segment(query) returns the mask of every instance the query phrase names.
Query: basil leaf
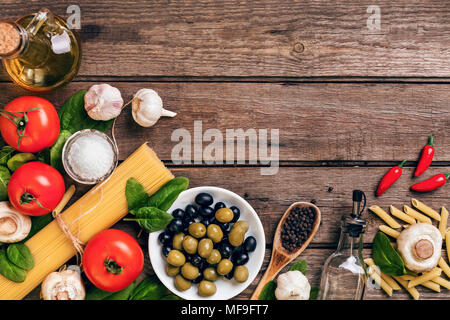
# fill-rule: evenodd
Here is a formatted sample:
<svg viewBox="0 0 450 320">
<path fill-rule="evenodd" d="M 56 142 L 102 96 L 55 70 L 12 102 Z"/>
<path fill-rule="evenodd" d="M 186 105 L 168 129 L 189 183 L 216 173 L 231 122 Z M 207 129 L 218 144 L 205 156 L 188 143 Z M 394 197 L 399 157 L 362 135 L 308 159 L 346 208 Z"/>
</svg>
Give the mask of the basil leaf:
<svg viewBox="0 0 450 320">
<path fill-rule="evenodd" d="M 304 274 L 306 274 L 308 267 L 307 262 L 304 260 L 299 260 L 292 264 L 292 265 L 289 269 L 289 271 L 293 271 L 297 270 L 303 273 Z"/>
<path fill-rule="evenodd" d="M 161 230 L 165 228 L 169 224 L 173 218 L 172 215 L 164 211 L 154 207 L 144 207 L 132 211 L 133 214 L 135 214 L 136 218 L 127 218 L 123 221 L 134 221 L 138 222 L 141 227 L 149 233 Z"/>
<path fill-rule="evenodd" d="M 58 111 L 58 115 L 60 119 L 60 126 L 61 130 L 66 130 L 73 133 L 85 129 L 95 129 L 104 132 L 108 131 L 111 127 L 113 123 L 114 119 L 107 121 L 100 121 L 94 120 L 88 116 L 87 112 L 84 106 L 84 97 L 87 91 L 85 90 L 81 90 L 76 93 L 67 99 L 63 105 Z"/>
<path fill-rule="evenodd" d="M 47 163 L 45 164 L 50 164 L 50 150 L 49 148 L 45 148 L 36 154 L 36 160 L 40 162 Z"/>
<path fill-rule="evenodd" d="M 134 178 L 127 179 L 126 187 L 126 191 L 125 191 L 128 208 L 129 211 L 138 209 L 142 207 L 146 206 L 149 197 L 143 186 Z"/>
<path fill-rule="evenodd" d="M 3 201 L 8 199 L 8 189 L 7 187 L 11 176 L 9 171 L 6 167 L 2 166 L 0 166 L 0 201 Z"/>
<path fill-rule="evenodd" d="M 311 287 L 310 293 L 310 297 L 309 300 L 316 300 L 318 296 L 319 292 L 319 288 L 317 287 Z"/>
<path fill-rule="evenodd" d="M 173 294 L 168 294 L 170 295 L 165 296 L 158 300 L 183 300 L 182 298 L 177 296 Z"/>
<path fill-rule="evenodd" d="M 15 151 L 15 149 L 13 147 L 9 146 L 3 146 L 0 150 L 0 164 L 1 166 L 5 166 L 7 165 L 7 161 L 12 157 L 12 155 Z"/>
<path fill-rule="evenodd" d="M 26 278 L 26 272 L 25 270 L 18 267 L 8 260 L 6 253 L 6 250 L 2 249 L 1 251 L 0 249 L 0 274 L 2 275 L 9 280 L 19 283 L 24 282 Z"/>
<path fill-rule="evenodd" d="M 406 273 L 405 265 L 401 257 L 397 251 L 393 248 L 390 242 L 388 237 L 382 232 L 378 232 L 374 238 L 373 247 L 373 257 L 375 264 L 379 267 L 381 271 L 391 276 L 400 276 Z"/>
<path fill-rule="evenodd" d="M 39 216 L 32 216 L 31 219 L 32 224 L 31 227 L 30 231 L 26 238 L 19 243 L 24 243 L 33 236 L 40 231 L 51 222 L 53 221 L 52 213 L 50 213 L 45 215 Z"/>
<path fill-rule="evenodd" d="M 31 153 L 18 153 L 12 157 L 7 161 L 7 165 L 9 169 L 13 172 L 17 170 L 19 167 L 27 162 L 37 159 L 35 155 Z"/>
<path fill-rule="evenodd" d="M 134 281 L 126 288 L 120 291 L 114 292 L 105 291 L 98 288 L 92 285 L 86 293 L 86 296 L 85 300 L 128 300 L 136 285 L 135 281 Z"/>
<path fill-rule="evenodd" d="M 64 170 L 62 162 L 62 152 L 64 145 L 67 140 L 72 134 L 70 131 L 65 130 L 61 130 L 61 131 L 55 143 L 50 149 L 50 165 L 62 173 Z"/>
<path fill-rule="evenodd" d="M 151 196 L 148 200 L 147 207 L 156 207 L 166 212 L 172 205 L 178 197 L 181 192 L 187 189 L 189 183 L 189 179 L 185 177 L 176 177 L 168 182 L 159 189 L 156 193 Z"/>
<path fill-rule="evenodd" d="M 8 260 L 20 268 L 26 270 L 31 270 L 34 266 L 34 259 L 28 247 L 24 244 L 12 244 L 8 246 L 7 251 L 7 256 Z"/>
<path fill-rule="evenodd" d="M 275 282 L 273 281 L 269 281 L 263 288 L 260 295 L 258 299 L 261 300 L 277 300 L 275 295 L 275 291 L 277 286 Z"/>
<path fill-rule="evenodd" d="M 131 295 L 130 300 L 160 300 L 167 293 L 167 289 L 160 281 L 156 276 L 153 276 L 143 279 L 140 284 L 136 288 Z"/>
</svg>

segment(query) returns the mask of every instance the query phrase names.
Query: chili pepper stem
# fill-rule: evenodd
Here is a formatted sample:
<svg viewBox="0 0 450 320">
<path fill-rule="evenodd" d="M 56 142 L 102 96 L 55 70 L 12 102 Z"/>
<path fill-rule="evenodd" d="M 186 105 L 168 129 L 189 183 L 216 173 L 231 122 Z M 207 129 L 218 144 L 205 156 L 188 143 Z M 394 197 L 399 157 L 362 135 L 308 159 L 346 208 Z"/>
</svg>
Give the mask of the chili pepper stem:
<svg viewBox="0 0 450 320">
<path fill-rule="evenodd" d="M 429 138 L 429 140 L 428 145 L 433 147 L 434 139 L 433 135 L 432 134 Z"/>
<path fill-rule="evenodd" d="M 406 163 L 408 160 L 406 159 L 402 161 L 398 166 L 399 168 L 403 168 L 403 167 Z"/>
<path fill-rule="evenodd" d="M 447 180 L 450 178 L 450 173 L 447 173 L 443 175 L 445 176 Z"/>
</svg>

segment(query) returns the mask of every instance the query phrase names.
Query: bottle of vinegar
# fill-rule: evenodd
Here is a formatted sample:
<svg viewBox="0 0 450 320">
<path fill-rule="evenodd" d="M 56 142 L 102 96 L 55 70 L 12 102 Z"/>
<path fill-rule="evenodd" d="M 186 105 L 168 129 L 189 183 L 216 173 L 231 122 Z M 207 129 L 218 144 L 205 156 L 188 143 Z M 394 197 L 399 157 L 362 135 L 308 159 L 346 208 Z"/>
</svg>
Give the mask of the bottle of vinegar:
<svg viewBox="0 0 450 320">
<path fill-rule="evenodd" d="M 13 81 L 22 87 L 35 92 L 49 91 L 70 81 L 78 73 L 81 57 L 80 43 L 75 33 L 70 30 L 64 20 L 45 9 L 35 14 L 27 15 L 15 21 L 0 21 L 0 56 L 7 72 Z"/>
</svg>

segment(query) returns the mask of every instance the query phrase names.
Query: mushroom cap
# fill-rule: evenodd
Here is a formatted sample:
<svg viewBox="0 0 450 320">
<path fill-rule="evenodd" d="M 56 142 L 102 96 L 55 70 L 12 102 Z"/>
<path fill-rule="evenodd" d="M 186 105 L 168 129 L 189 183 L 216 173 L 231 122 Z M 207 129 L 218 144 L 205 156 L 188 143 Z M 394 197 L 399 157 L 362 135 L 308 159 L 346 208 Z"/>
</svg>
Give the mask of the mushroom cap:
<svg viewBox="0 0 450 320">
<path fill-rule="evenodd" d="M 83 283 L 80 276 L 76 271 L 72 270 L 66 270 L 58 272 L 53 272 L 48 275 L 43 282 L 41 288 L 41 294 L 44 300 L 84 300 L 85 296 L 85 291 Z"/>
<path fill-rule="evenodd" d="M 7 201 L 2 201 L 0 204 L 0 242 L 8 243 L 12 243 L 20 241 L 27 237 L 31 229 L 31 221 L 30 217 L 21 213 L 17 210 Z"/>
<path fill-rule="evenodd" d="M 418 223 L 408 227 L 408 228 L 402 231 L 397 239 L 397 248 L 403 259 L 407 268 L 412 271 L 417 272 L 427 272 L 433 269 L 438 263 L 440 256 L 441 258 L 442 240 L 442 236 L 438 229 L 432 225 L 427 223 Z"/>
</svg>

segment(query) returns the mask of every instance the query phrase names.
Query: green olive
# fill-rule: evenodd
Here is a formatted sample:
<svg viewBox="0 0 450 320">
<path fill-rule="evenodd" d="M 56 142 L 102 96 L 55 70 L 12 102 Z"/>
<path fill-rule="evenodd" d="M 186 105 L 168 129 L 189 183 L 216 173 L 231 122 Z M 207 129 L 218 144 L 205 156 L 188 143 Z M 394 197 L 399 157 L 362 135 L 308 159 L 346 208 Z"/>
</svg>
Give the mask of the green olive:
<svg viewBox="0 0 450 320">
<path fill-rule="evenodd" d="M 184 233 L 179 233 L 175 235 L 173 239 L 172 244 L 173 249 L 180 250 L 182 250 L 182 244 L 184 237 Z"/>
<path fill-rule="evenodd" d="M 213 244 L 212 240 L 207 238 L 204 238 L 199 242 L 198 247 L 198 254 L 203 258 L 207 259 L 210 255 L 213 249 Z"/>
<path fill-rule="evenodd" d="M 219 279 L 219 276 L 216 271 L 215 268 L 211 267 L 207 267 L 203 272 L 203 275 L 205 279 L 211 281 L 215 281 Z"/>
<path fill-rule="evenodd" d="M 217 273 L 221 275 L 226 275 L 231 271 L 233 267 L 233 263 L 228 259 L 222 259 L 217 266 Z"/>
<path fill-rule="evenodd" d="M 191 286 L 191 281 L 187 280 L 181 276 L 179 273 L 175 278 L 175 286 L 178 290 L 183 291 L 188 290 Z"/>
<path fill-rule="evenodd" d="M 175 249 L 170 251 L 167 257 L 168 263 L 176 267 L 180 267 L 185 264 L 186 259 L 184 255 L 181 251 Z"/>
<path fill-rule="evenodd" d="M 169 264 L 168 264 L 166 268 L 166 272 L 169 276 L 173 277 L 177 275 L 180 271 L 180 267 L 176 267 Z"/>
<path fill-rule="evenodd" d="M 229 208 L 222 208 L 218 210 L 217 210 L 215 214 L 215 218 L 220 222 L 222 223 L 226 223 L 232 221 L 234 216 L 233 211 Z"/>
<path fill-rule="evenodd" d="M 203 223 L 197 222 L 195 222 L 190 225 L 189 226 L 188 230 L 191 235 L 196 238 L 203 238 L 206 233 L 206 228 Z"/>
<path fill-rule="evenodd" d="M 249 274 L 247 267 L 240 265 L 235 268 L 234 274 L 234 278 L 236 281 L 241 283 L 247 281 Z"/>
<path fill-rule="evenodd" d="M 223 237 L 223 232 L 221 228 L 218 225 L 214 224 L 210 224 L 207 228 L 207 237 L 211 239 L 214 243 L 220 243 Z"/>
<path fill-rule="evenodd" d="M 185 263 L 181 268 L 181 273 L 183 276 L 185 278 L 189 280 L 193 280 L 197 278 L 199 274 L 199 269 L 188 262 L 189 263 Z"/>
<path fill-rule="evenodd" d="M 199 285 L 198 288 L 198 292 L 200 296 L 206 297 L 211 296 L 215 294 L 217 290 L 216 286 L 213 282 L 205 280 L 202 280 Z"/>
<path fill-rule="evenodd" d="M 221 254 L 220 253 L 217 249 L 213 249 L 210 254 L 206 261 L 207 261 L 208 264 L 214 265 L 220 262 L 221 258 Z"/>
<path fill-rule="evenodd" d="M 245 235 L 249 228 L 249 225 L 247 221 L 241 220 L 235 223 L 232 228 L 229 234 L 229 241 L 231 245 L 235 247 L 239 246 L 243 243 Z"/>
<path fill-rule="evenodd" d="M 189 235 L 184 237 L 182 244 L 183 249 L 189 254 L 195 254 L 197 251 L 198 241 L 197 239 Z"/>
</svg>

